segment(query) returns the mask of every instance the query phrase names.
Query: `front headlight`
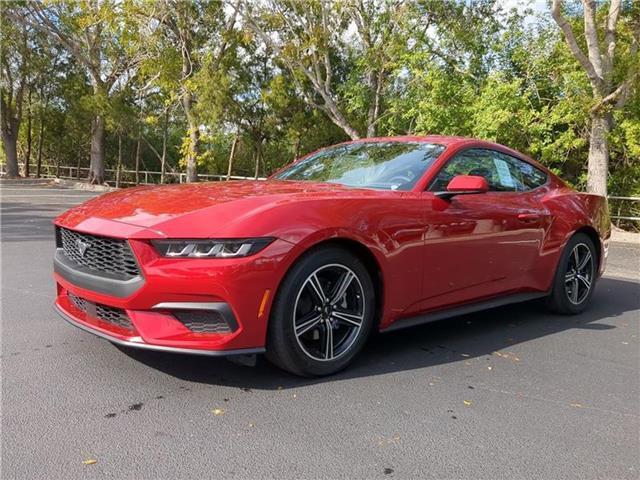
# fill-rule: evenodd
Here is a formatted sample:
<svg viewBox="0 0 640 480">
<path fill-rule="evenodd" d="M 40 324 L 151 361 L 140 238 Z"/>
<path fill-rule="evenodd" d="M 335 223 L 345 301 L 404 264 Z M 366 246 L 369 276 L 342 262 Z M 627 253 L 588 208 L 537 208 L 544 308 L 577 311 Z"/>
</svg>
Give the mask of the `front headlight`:
<svg viewBox="0 0 640 480">
<path fill-rule="evenodd" d="M 225 239 L 197 240 L 155 240 L 151 242 L 162 256 L 174 258 L 235 258 L 244 257 L 255 254 L 273 242 L 274 238 L 251 238 L 247 239 Z"/>
</svg>

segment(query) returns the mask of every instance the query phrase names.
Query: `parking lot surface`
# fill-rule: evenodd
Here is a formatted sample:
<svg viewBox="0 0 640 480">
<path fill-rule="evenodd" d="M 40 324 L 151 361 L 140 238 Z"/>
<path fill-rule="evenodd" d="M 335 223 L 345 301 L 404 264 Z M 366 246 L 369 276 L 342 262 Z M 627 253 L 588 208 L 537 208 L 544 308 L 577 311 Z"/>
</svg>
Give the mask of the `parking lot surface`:
<svg viewBox="0 0 640 480">
<path fill-rule="evenodd" d="M 607 275 L 599 281 L 590 310 L 574 318 L 550 315 L 536 302 L 506 307 L 374 337 L 352 367 L 333 377 L 316 380 L 301 379 L 285 374 L 260 358 L 256 367 L 244 367 L 221 359 L 128 351 L 66 324 L 53 312 L 54 284 L 52 278 L 53 216 L 97 194 L 51 186 L 2 185 L 1 275 L 2 279 L 1 378 L 1 476 L 7 479 L 46 478 L 466 478 L 509 479 L 520 478 L 639 478 L 640 244 L 612 242 Z"/>
</svg>

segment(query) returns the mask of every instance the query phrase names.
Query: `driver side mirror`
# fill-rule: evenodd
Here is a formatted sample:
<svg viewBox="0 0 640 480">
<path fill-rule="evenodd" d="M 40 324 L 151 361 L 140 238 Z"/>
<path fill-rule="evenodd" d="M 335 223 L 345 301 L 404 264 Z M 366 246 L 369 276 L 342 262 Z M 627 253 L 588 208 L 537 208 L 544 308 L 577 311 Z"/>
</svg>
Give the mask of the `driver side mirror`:
<svg viewBox="0 0 640 480">
<path fill-rule="evenodd" d="M 448 200 L 457 195 L 474 194 L 485 193 L 490 189 L 487 181 L 484 177 L 469 175 L 458 175 L 453 177 L 447 186 L 447 191 L 435 192 L 436 197 Z"/>
</svg>

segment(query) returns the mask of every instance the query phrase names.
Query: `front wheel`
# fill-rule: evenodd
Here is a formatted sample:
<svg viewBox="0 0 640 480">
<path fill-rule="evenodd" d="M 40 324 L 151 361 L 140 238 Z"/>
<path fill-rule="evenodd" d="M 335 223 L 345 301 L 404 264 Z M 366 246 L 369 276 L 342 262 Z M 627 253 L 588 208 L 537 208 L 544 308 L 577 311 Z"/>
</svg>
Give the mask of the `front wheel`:
<svg viewBox="0 0 640 480">
<path fill-rule="evenodd" d="M 347 366 L 364 345 L 373 325 L 375 302 L 373 284 L 366 268 L 358 258 L 342 248 L 328 246 L 313 250 L 302 257 L 288 273 L 277 294 L 270 320 L 267 344 L 267 358 L 281 368 L 300 376 L 320 376 L 333 374 Z"/>
<path fill-rule="evenodd" d="M 551 293 L 547 299 L 547 305 L 553 312 L 569 315 L 578 314 L 586 308 L 594 290 L 597 274 L 598 259 L 596 249 L 590 237 L 583 233 L 577 233 L 568 242 L 561 256 L 558 266 Z"/>
</svg>

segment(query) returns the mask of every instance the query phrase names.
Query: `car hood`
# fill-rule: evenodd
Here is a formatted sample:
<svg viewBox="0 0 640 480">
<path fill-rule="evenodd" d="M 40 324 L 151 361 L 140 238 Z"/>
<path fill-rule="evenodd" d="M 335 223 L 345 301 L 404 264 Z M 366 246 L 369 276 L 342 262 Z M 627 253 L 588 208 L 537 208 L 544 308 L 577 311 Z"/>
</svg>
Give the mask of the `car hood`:
<svg viewBox="0 0 640 480">
<path fill-rule="evenodd" d="M 206 236 L 218 231 L 220 226 L 229 227 L 275 204 L 311 199 L 378 196 L 379 191 L 356 189 L 326 183 L 279 181 L 236 181 L 137 187 L 104 194 L 67 211 L 56 220 L 57 225 L 98 233 L 94 227 L 98 219 L 144 228 L 161 236 L 174 236 L 176 228 L 169 228 L 180 218 L 181 227 L 187 226 L 186 231 L 192 236 Z M 131 228 L 121 235 L 131 235 Z M 119 236 L 117 232 L 104 233 Z"/>
</svg>

